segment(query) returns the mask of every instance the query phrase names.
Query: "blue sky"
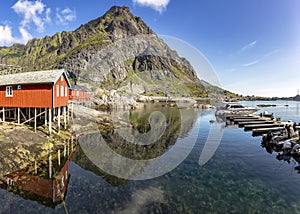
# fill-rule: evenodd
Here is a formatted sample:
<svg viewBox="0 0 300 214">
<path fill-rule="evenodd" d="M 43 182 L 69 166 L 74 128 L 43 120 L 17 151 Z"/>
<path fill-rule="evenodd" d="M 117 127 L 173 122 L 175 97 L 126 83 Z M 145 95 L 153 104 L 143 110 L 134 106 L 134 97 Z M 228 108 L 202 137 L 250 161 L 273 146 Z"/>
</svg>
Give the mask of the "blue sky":
<svg viewBox="0 0 300 214">
<path fill-rule="evenodd" d="M 168 41 L 180 54 L 186 57 L 197 58 L 191 60 L 198 72 L 201 78 L 211 80 L 203 70 L 207 69 L 205 64 L 194 65 L 205 58 L 213 69 L 212 71 L 222 87 L 243 95 L 282 96 L 294 96 L 300 86 L 300 0 L 292 0 L 191 0 L 124 0 L 120 1 L 94 0 L 77 1 L 71 0 L 4 0 L 0 6 L 0 46 L 6 46 L 16 42 L 25 43 L 31 38 L 36 37 L 41 38 L 47 35 L 52 35 L 57 32 L 73 30 L 90 20 L 102 16 L 112 5 L 127 5 L 135 15 L 139 16 L 156 32 L 160 35 L 167 35 L 163 38 L 173 38 L 176 42 Z"/>
</svg>

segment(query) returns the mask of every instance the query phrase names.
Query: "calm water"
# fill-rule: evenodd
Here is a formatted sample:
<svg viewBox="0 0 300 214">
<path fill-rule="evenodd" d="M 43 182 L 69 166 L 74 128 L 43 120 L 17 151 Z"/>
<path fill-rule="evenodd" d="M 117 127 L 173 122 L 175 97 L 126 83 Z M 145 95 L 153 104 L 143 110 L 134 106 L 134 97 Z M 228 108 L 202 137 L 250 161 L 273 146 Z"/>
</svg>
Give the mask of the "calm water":
<svg viewBox="0 0 300 214">
<path fill-rule="evenodd" d="M 106 133 L 105 140 L 112 141 L 117 139 L 122 151 L 118 150 L 116 143 L 112 142 L 111 147 L 120 154 L 135 159 L 147 159 L 167 153 L 177 145 L 184 151 L 187 147 L 193 146 L 187 158 L 173 170 L 161 176 L 146 180 L 132 180 L 122 179 L 108 174 L 96 166 L 85 153 L 83 148 L 79 147 L 69 166 L 69 179 L 65 202 L 52 205 L 43 204 L 38 197 L 29 199 L 21 194 L 10 192 L 5 189 L 0 189 L 1 213 L 22 213 L 27 212 L 38 213 L 42 212 L 49 213 L 65 213 L 67 209 L 69 213 L 219 213 L 300 213 L 300 176 L 295 168 L 300 164 L 292 158 L 279 161 L 276 157 L 277 152 L 270 154 L 260 145 L 261 137 L 252 137 L 250 132 L 245 132 L 241 129 L 234 127 L 225 128 L 224 124 L 210 124 L 209 121 L 214 119 L 214 110 L 200 110 L 183 113 L 184 117 L 180 119 L 181 128 L 178 128 L 179 110 L 168 110 L 161 108 L 154 108 L 155 112 L 161 110 L 166 116 L 167 124 L 163 135 L 161 135 L 162 141 L 158 141 L 153 148 L 137 146 L 131 147 L 120 139 L 115 137 L 115 133 Z M 300 123 L 300 102 L 272 101 L 261 101 L 257 102 L 243 102 L 247 105 L 252 106 L 259 104 L 276 104 L 276 107 L 263 108 L 259 111 L 268 111 L 280 116 L 284 120 L 292 120 Z M 199 158 L 203 150 L 210 130 L 212 126 L 217 127 L 216 130 L 223 134 L 220 144 L 214 144 L 209 152 L 216 150 L 212 157 L 203 165 L 199 166 Z M 140 110 L 131 114 L 130 118 L 135 122 L 140 118 L 144 119 Z M 149 131 L 148 125 L 137 128 L 145 132 Z M 141 156 L 128 151 L 143 151 Z M 196 141 L 193 147 L 194 138 Z"/>
</svg>

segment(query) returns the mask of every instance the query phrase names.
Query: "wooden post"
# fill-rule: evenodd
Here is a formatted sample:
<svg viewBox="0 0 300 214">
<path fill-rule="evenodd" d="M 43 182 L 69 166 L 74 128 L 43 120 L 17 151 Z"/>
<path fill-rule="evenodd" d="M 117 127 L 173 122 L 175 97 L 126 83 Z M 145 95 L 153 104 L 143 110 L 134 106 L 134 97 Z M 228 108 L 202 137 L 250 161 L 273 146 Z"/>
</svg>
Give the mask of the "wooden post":
<svg viewBox="0 0 300 214">
<path fill-rule="evenodd" d="M 50 152 L 49 159 L 49 178 L 52 178 L 52 157 Z"/>
<path fill-rule="evenodd" d="M 64 144 L 64 157 L 66 157 L 66 144 Z"/>
<path fill-rule="evenodd" d="M 29 107 L 28 119 L 31 119 L 31 109 Z M 31 124 L 31 121 L 28 122 Z"/>
<path fill-rule="evenodd" d="M 36 133 L 37 123 L 37 110 L 35 107 L 34 112 L 35 116 L 34 117 L 34 129 Z"/>
<path fill-rule="evenodd" d="M 58 151 L 58 165 L 59 167 L 61 163 L 60 156 L 60 148 Z"/>
<path fill-rule="evenodd" d="M 60 111 L 61 107 L 58 107 L 58 111 L 57 115 L 58 119 L 58 134 L 60 131 Z"/>
<path fill-rule="evenodd" d="M 37 162 L 35 160 L 35 174 L 37 174 Z"/>
<path fill-rule="evenodd" d="M 18 124 L 20 124 L 20 108 L 17 109 L 17 110 Z"/>
<path fill-rule="evenodd" d="M 67 124 L 66 111 L 66 106 L 63 107 L 63 111 L 64 125 L 64 129 L 66 129 Z"/>
<path fill-rule="evenodd" d="M 2 117 L 4 123 L 5 121 L 5 108 L 4 106 L 2 110 L 3 112 L 3 119 Z"/>
<path fill-rule="evenodd" d="M 68 123 L 70 120 L 69 109 L 70 111 L 69 104 L 67 107 L 67 119 Z"/>
<path fill-rule="evenodd" d="M 45 108 L 45 128 L 47 125 L 47 108 Z"/>
<path fill-rule="evenodd" d="M 71 118 L 73 122 L 73 117 L 74 107 L 73 102 L 72 100 L 71 107 Z"/>
<path fill-rule="evenodd" d="M 73 143 L 73 135 L 71 138 L 71 153 L 72 151 L 74 146 Z"/>
<path fill-rule="evenodd" d="M 49 108 L 49 134 L 51 134 L 52 130 L 52 110 L 53 109 Z"/>
</svg>

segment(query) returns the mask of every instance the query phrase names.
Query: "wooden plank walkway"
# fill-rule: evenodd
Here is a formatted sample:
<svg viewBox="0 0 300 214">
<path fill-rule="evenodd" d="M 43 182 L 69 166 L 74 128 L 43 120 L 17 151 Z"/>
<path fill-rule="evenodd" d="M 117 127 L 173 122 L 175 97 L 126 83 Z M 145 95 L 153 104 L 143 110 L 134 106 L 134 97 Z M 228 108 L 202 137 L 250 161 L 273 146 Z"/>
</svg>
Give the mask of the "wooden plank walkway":
<svg viewBox="0 0 300 214">
<path fill-rule="evenodd" d="M 249 121 L 245 122 L 242 122 L 238 123 L 239 127 L 243 127 L 247 125 L 257 125 L 262 124 L 260 125 L 269 124 L 274 124 L 274 121 Z"/>
<path fill-rule="evenodd" d="M 285 130 L 285 127 L 275 127 L 271 128 L 261 128 L 253 129 L 252 131 L 252 135 L 254 136 L 258 136 L 269 132 L 269 131 L 273 132 L 277 131 L 281 131 Z"/>
<path fill-rule="evenodd" d="M 245 131 L 249 131 L 254 129 L 265 128 L 281 127 L 284 127 L 284 124 L 278 123 L 275 123 L 271 124 L 259 124 L 245 125 L 244 128 Z"/>
</svg>

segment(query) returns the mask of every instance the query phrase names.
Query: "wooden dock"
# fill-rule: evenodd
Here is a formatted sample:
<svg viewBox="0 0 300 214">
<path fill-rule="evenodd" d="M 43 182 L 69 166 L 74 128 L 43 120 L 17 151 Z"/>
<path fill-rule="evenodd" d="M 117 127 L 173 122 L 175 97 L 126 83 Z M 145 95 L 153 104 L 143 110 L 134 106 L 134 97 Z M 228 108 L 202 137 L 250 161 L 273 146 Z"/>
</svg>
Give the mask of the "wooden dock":
<svg viewBox="0 0 300 214">
<path fill-rule="evenodd" d="M 273 123 L 271 124 L 257 124 L 245 125 L 244 128 L 245 131 L 250 131 L 250 130 L 263 128 L 264 129 L 278 127 L 284 127 L 284 124 L 280 123 Z"/>
<path fill-rule="evenodd" d="M 269 132 L 269 131 L 273 132 L 280 131 L 284 131 L 285 129 L 285 127 L 274 127 L 270 128 L 257 128 L 252 130 L 252 134 L 253 136 L 257 136 L 265 134 Z"/>
<path fill-rule="evenodd" d="M 249 114 L 251 115 L 228 115 L 226 118 L 228 122 L 232 125 L 234 124 L 239 126 L 237 127 L 244 127 L 245 132 L 246 131 L 252 131 L 252 136 L 257 136 L 262 135 L 269 132 L 269 131 L 273 132 L 277 131 L 281 131 L 285 130 L 285 127 L 284 127 L 286 123 L 273 120 L 269 117 L 262 117 L 259 115 L 253 114 Z"/>
</svg>

